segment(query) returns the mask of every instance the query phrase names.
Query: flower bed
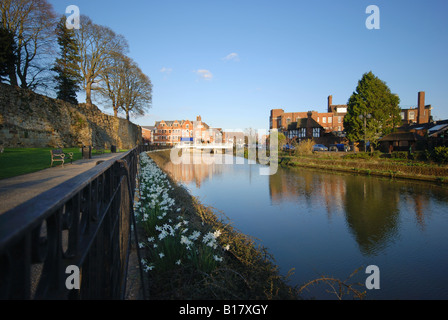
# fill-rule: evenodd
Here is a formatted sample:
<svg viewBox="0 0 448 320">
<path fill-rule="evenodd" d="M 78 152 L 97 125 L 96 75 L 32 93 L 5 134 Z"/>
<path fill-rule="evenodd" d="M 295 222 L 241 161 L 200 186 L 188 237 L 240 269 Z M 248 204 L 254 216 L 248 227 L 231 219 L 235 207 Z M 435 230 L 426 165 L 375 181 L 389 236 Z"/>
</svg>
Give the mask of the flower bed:
<svg viewBox="0 0 448 320">
<path fill-rule="evenodd" d="M 177 205 L 174 199 L 170 197 L 169 191 L 173 189 L 165 175 L 145 152 L 140 156 L 139 189 L 140 201 L 135 203 L 135 210 L 138 221 L 145 233 L 145 239 L 139 243 L 140 249 L 148 248 L 149 257 L 142 259 L 143 270 L 148 272 L 158 268 L 163 272 L 174 269 L 185 263 L 192 265 L 199 270 L 208 273 L 212 272 L 223 259 L 222 252 L 229 249 L 228 245 L 222 247 L 217 241 L 221 233 L 220 230 L 202 232 L 194 228 L 182 213 L 182 208 Z"/>
<path fill-rule="evenodd" d="M 214 209 L 203 205 L 182 186 L 176 183 L 158 167 L 169 160 L 169 153 L 160 152 L 149 155 L 145 153 L 140 154 L 140 164 L 137 194 L 139 198 L 135 205 L 140 251 L 142 258 L 142 265 L 147 277 L 149 295 L 150 299 L 198 299 L 298 299 L 297 290 L 287 285 L 287 276 L 279 275 L 278 267 L 274 264 L 273 259 L 266 249 L 256 244 L 254 240 L 238 231 L 224 221 Z"/>
</svg>

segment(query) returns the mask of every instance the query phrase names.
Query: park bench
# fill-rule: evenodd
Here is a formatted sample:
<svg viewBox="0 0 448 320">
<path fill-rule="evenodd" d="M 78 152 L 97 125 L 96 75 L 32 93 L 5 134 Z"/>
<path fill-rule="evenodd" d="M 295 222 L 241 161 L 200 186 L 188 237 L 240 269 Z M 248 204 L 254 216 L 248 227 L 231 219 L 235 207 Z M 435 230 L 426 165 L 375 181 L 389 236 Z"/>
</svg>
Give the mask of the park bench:
<svg viewBox="0 0 448 320">
<path fill-rule="evenodd" d="M 73 153 L 69 152 L 70 153 L 64 153 L 62 149 L 54 149 L 50 151 L 51 153 L 51 163 L 50 167 L 52 167 L 54 162 L 57 161 L 63 162 L 62 163 L 62 168 L 64 164 L 67 156 L 70 159 L 70 163 L 72 163 L 73 157 Z"/>
</svg>

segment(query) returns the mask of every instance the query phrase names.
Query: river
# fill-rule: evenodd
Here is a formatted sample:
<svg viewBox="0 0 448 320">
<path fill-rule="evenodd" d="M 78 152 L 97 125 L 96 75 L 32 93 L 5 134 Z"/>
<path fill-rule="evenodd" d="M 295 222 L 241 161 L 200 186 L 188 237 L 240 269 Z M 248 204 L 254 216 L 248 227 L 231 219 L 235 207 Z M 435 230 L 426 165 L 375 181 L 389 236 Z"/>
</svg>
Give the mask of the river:
<svg viewBox="0 0 448 320">
<path fill-rule="evenodd" d="M 379 289 L 356 288 L 365 290 L 367 299 L 391 300 L 396 299 L 448 299 L 448 188 L 433 184 L 394 180 L 374 177 L 295 168 L 279 168 L 276 174 L 271 176 L 259 175 L 259 164 L 249 164 L 246 160 L 242 165 L 234 159 L 233 164 L 167 164 L 164 169 L 170 171 L 178 181 L 185 185 L 203 203 L 223 212 L 232 221 L 235 228 L 255 238 L 272 253 L 282 274 L 287 274 L 289 270 L 295 269 L 289 283 L 298 286 L 325 275 L 345 281 L 355 270 L 359 271 L 346 282 L 352 284 L 358 282 L 364 284 L 369 275 L 365 272 L 368 265 L 376 265 L 379 269 Z M 301 293 L 303 297 L 309 299 L 336 299 L 335 294 L 326 292 L 331 288 L 324 285 L 316 285 Z"/>
</svg>

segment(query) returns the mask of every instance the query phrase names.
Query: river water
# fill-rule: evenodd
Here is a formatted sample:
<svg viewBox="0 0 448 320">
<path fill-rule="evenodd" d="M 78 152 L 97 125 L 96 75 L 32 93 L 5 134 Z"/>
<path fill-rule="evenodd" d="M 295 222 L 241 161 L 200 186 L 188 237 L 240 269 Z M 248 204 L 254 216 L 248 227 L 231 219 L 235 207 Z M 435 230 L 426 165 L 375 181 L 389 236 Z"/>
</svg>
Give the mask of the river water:
<svg viewBox="0 0 448 320">
<path fill-rule="evenodd" d="M 368 265 L 376 265 L 379 269 L 379 289 L 356 288 L 367 292 L 366 298 L 386 300 L 399 299 L 448 299 L 448 188 L 428 183 L 420 183 L 305 169 L 279 168 L 275 176 L 260 175 L 258 164 L 250 164 L 234 158 L 232 164 L 167 164 L 165 168 L 205 204 L 224 212 L 236 229 L 255 238 L 273 254 L 282 274 L 287 274 L 289 270 L 294 269 L 290 284 L 299 286 L 324 275 L 343 280 L 347 279 L 354 271 L 359 270 L 346 283 L 365 283 L 370 274 L 365 273 Z M 310 287 L 301 294 L 308 299 L 336 299 L 336 294 L 327 292 L 332 288 L 323 284 Z M 345 295 L 349 300 L 353 296 Z"/>
</svg>

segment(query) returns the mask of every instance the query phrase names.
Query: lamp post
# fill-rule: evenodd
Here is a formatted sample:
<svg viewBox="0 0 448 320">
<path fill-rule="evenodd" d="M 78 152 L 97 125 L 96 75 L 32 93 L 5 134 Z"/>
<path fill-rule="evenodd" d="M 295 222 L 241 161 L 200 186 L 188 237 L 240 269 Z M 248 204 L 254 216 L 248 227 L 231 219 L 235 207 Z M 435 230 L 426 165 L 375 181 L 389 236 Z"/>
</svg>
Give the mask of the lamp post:
<svg viewBox="0 0 448 320">
<path fill-rule="evenodd" d="M 364 146 L 365 152 L 367 152 L 366 133 L 367 119 L 369 119 L 371 118 L 371 114 L 364 113 L 364 114 L 359 115 L 359 119 L 364 120 Z"/>
</svg>

